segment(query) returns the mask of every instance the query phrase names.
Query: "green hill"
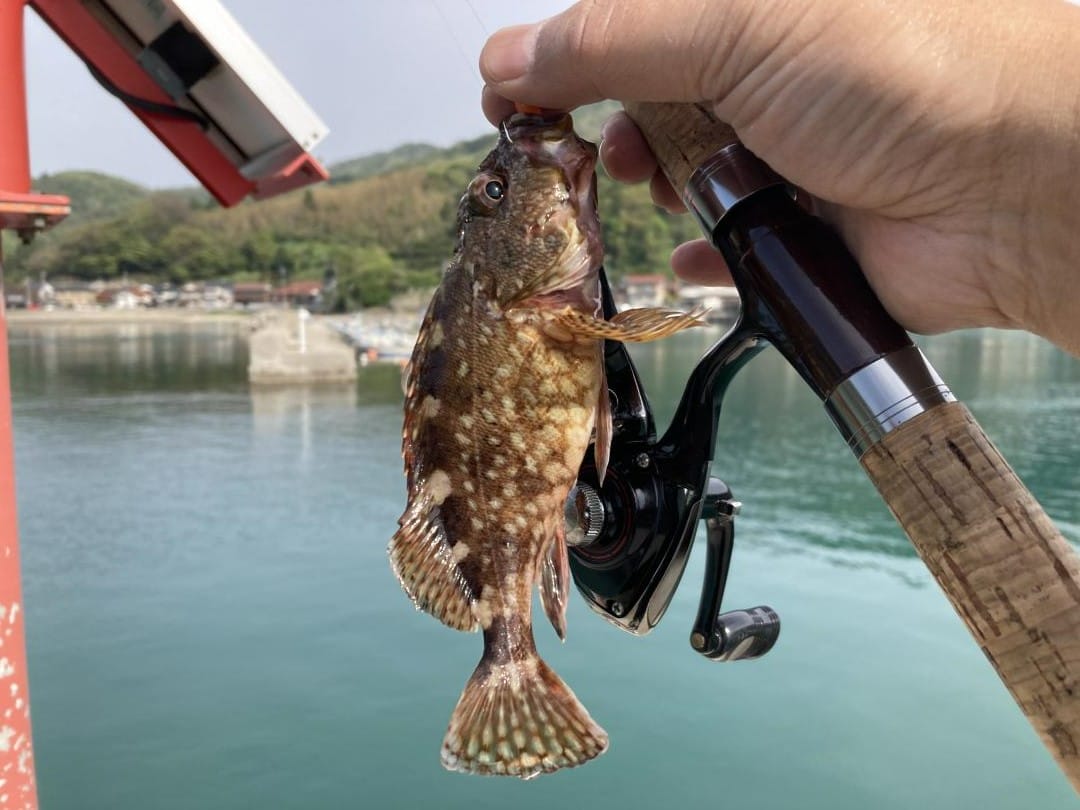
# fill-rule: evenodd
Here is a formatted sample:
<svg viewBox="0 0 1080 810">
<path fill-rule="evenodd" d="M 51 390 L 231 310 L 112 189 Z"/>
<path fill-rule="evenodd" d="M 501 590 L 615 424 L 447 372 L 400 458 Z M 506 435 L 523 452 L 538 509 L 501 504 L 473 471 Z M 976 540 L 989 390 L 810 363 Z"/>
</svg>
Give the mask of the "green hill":
<svg viewBox="0 0 1080 810">
<path fill-rule="evenodd" d="M 69 223 L 111 217 L 117 212 L 144 198 L 150 193 L 146 188 L 125 180 L 96 172 L 84 171 L 67 171 L 56 174 L 45 174 L 34 179 L 33 186 L 35 191 L 46 194 L 63 194 L 71 198 L 72 212 L 67 221 Z"/>
<path fill-rule="evenodd" d="M 28 275 L 90 279 L 127 278 L 177 282 L 202 279 L 267 280 L 321 278 L 330 269 L 337 274 L 342 306 L 376 305 L 407 289 L 434 285 L 454 246 L 456 204 L 478 163 L 495 142 L 494 132 L 444 149 L 417 144 L 337 165 L 335 181 L 257 203 L 249 202 L 228 210 L 212 206 L 203 192 L 193 189 L 153 192 L 114 178 L 83 172 L 67 172 L 35 180 L 36 189 L 71 195 L 74 213 L 68 221 L 11 254 L 6 270 L 13 281 Z M 599 189 L 609 272 L 616 277 L 626 273 L 666 272 L 671 245 L 695 234 L 687 217 L 670 217 L 652 206 L 645 186 L 626 187 L 601 176 Z M 598 105 L 575 114 L 578 131 L 594 140 L 612 105 Z"/>
</svg>

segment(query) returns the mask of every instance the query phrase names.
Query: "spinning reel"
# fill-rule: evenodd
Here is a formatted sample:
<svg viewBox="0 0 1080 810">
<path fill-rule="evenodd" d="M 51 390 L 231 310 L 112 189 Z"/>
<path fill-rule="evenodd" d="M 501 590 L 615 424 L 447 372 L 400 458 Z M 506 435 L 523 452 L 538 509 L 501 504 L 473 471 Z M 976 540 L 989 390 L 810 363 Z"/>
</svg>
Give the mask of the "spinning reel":
<svg viewBox="0 0 1080 810">
<path fill-rule="evenodd" d="M 658 441 L 652 412 L 631 357 L 623 344 L 609 340 L 605 346 L 605 362 L 612 405 L 613 439 L 605 483 L 600 487 L 591 447 L 579 473 L 579 480 L 566 501 L 567 538 L 574 581 L 592 609 L 620 628 L 639 636 L 648 632 L 661 620 L 683 576 L 700 518 L 706 522 L 706 561 L 701 600 L 690 638 L 691 646 L 708 659 L 726 661 L 760 657 L 772 648 L 780 632 L 779 616 L 767 605 L 723 613 L 719 612 L 734 545 L 734 520 L 741 507 L 723 481 L 709 475 L 720 398 L 735 371 L 765 346 L 761 340 L 724 340 L 695 369 L 669 430 Z M 616 312 L 605 276 L 601 278 L 605 316 L 609 318 Z"/>
</svg>

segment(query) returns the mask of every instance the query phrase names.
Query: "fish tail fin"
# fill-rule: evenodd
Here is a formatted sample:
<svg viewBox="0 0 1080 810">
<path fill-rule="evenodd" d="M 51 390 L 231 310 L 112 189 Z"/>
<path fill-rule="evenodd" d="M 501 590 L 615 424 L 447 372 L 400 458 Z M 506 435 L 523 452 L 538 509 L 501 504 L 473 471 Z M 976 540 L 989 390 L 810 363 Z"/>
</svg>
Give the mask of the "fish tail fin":
<svg viewBox="0 0 1080 810">
<path fill-rule="evenodd" d="M 535 655 L 523 661 L 497 665 L 482 661 L 468 682 L 453 713 L 442 747 L 441 762 L 448 770 L 485 775 L 505 775 L 528 779 L 546 773 L 583 764 L 604 752 L 608 745 L 608 737 L 558 675 Z"/>
</svg>

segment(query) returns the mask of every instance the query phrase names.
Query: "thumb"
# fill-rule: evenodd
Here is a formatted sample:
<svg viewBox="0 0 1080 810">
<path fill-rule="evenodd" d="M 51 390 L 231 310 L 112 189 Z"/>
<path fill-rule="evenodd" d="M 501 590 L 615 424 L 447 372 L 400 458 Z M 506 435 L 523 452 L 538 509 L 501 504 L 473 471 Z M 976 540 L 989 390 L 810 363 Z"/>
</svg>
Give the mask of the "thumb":
<svg viewBox="0 0 1080 810">
<path fill-rule="evenodd" d="M 755 2 L 700 0 L 582 0 L 562 13 L 536 24 L 516 26 L 500 30 L 489 39 L 480 55 L 480 69 L 487 84 L 505 98 L 544 107 L 568 109 L 608 97 L 626 101 L 701 101 L 722 98 L 738 76 L 732 75 L 736 66 L 752 67 L 754 57 L 745 53 L 749 44 L 763 55 L 777 32 L 767 30 L 776 26 L 747 26 Z M 744 43 L 741 53 L 736 53 L 736 34 L 749 28 L 754 31 L 753 43 Z"/>
</svg>

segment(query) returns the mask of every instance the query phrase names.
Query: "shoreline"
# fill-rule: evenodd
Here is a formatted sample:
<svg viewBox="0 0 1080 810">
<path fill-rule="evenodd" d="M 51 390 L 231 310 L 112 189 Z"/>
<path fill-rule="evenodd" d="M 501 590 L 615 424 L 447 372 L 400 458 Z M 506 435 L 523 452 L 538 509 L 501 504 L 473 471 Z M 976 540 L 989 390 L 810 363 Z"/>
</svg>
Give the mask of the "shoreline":
<svg viewBox="0 0 1080 810">
<path fill-rule="evenodd" d="M 7 310 L 5 315 L 8 326 L 30 327 L 53 326 L 100 326 L 145 325 L 177 326 L 216 323 L 246 324 L 254 322 L 259 311 L 171 309 L 101 309 L 79 310 Z"/>
</svg>

